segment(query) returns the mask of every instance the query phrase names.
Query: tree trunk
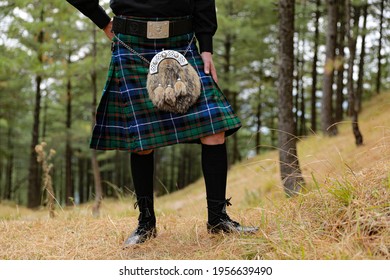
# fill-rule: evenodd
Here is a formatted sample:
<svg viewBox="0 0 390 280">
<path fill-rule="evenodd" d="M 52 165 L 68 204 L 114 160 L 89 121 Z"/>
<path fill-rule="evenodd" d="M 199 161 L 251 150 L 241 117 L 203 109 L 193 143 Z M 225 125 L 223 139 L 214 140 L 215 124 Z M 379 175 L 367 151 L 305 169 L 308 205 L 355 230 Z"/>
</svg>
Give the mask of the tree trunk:
<svg viewBox="0 0 390 280">
<path fill-rule="evenodd" d="M 353 23 L 351 16 L 352 13 L 351 0 L 346 0 L 346 7 L 345 11 L 346 15 L 346 30 L 348 41 L 349 58 L 348 63 L 348 75 L 347 79 L 348 87 L 348 116 L 352 116 L 354 111 L 355 101 L 355 94 L 354 81 L 353 76 L 354 72 L 353 68 L 355 63 L 356 52 L 357 36 L 354 32 L 356 33 L 357 29 L 353 30 L 352 27 L 358 20 L 360 16 L 360 11 L 357 6 L 353 10 L 354 14 Z"/>
<path fill-rule="evenodd" d="M 292 108 L 293 106 L 292 94 L 293 80 L 293 69 L 294 57 L 293 48 L 294 26 L 294 10 L 295 0 L 279 0 L 279 7 L 279 76 L 278 80 L 279 114 L 279 150 L 281 177 L 287 196 L 292 196 L 298 193 L 303 183 L 303 179 L 299 165 L 296 145 L 297 139 L 293 132 L 295 127 Z"/>
<path fill-rule="evenodd" d="M 92 210 L 93 216 L 98 217 L 100 214 L 100 207 L 103 196 L 102 186 L 101 181 L 101 177 L 99 165 L 97 158 L 97 150 L 92 150 L 91 160 L 94 180 L 95 190 L 95 203 Z M 93 26 L 93 68 L 91 73 L 92 93 L 92 121 L 94 125 L 96 116 L 97 96 L 97 75 L 96 71 L 97 51 L 96 32 L 96 28 L 97 27 Z"/>
<path fill-rule="evenodd" d="M 275 121 L 278 117 L 278 113 L 279 111 L 278 109 L 276 113 L 274 108 L 272 108 L 271 111 L 271 119 L 270 123 L 271 131 L 271 146 L 273 147 L 277 147 L 278 143 L 277 127 L 276 126 Z"/>
<path fill-rule="evenodd" d="M 256 155 L 258 155 L 260 154 L 261 138 L 261 131 L 262 121 L 261 117 L 262 109 L 261 87 L 261 83 L 258 88 L 258 96 L 256 112 L 256 128 L 257 126 L 256 133 Z"/>
<path fill-rule="evenodd" d="M 185 177 L 186 166 L 185 155 L 185 147 L 186 149 L 185 145 L 181 151 L 182 155 L 177 163 L 178 167 L 177 184 L 178 189 L 182 189 L 184 187 L 185 181 L 184 183 Z"/>
<path fill-rule="evenodd" d="M 193 163 L 194 161 L 193 156 L 192 149 L 189 147 L 187 155 L 187 167 L 186 186 L 190 184 L 191 182 L 192 175 L 193 171 Z"/>
<path fill-rule="evenodd" d="M 381 90 L 381 67 L 382 53 L 381 55 L 382 48 L 383 28 L 384 8 L 384 4 L 385 0 L 382 0 L 381 3 L 380 19 L 379 38 L 379 43 L 377 56 L 378 62 L 377 68 L 376 87 L 376 92 L 379 94 Z"/>
<path fill-rule="evenodd" d="M 345 8 L 346 16 L 346 31 L 348 38 L 348 46 L 350 55 L 349 59 L 348 76 L 348 85 L 349 107 L 349 114 L 352 118 L 352 127 L 353 133 L 355 137 L 355 142 L 357 146 L 362 145 L 363 143 L 363 138 L 360 132 L 358 122 L 358 112 L 356 104 L 356 96 L 354 88 L 353 77 L 353 70 L 354 62 L 356 54 L 356 44 L 357 38 L 356 34 L 352 34 L 351 25 L 351 7 L 350 0 L 346 0 L 346 10 Z M 360 18 L 360 12 L 358 8 L 355 8 L 354 21 L 355 26 L 357 31 L 359 16 Z"/>
<path fill-rule="evenodd" d="M 296 66 L 297 71 L 296 69 L 297 74 L 295 78 L 296 84 L 295 90 L 296 92 L 295 97 L 293 94 L 293 106 L 294 116 L 295 130 L 294 135 L 297 135 L 297 133 L 299 130 L 299 118 L 298 114 L 299 110 L 299 93 L 300 89 L 299 84 L 299 63 L 297 63 Z M 296 47 L 299 49 L 299 46 Z M 299 51 L 298 54 L 299 56 Z"/>
<path fill-rule="evenodd" d="M 122 153 L 121 156 L 121 175 L 120 182 L 122 187 L 123 193 L 125 196 L 128 192 L 128 188 L 127 185 L 128 179 L 127 181 L 128 175 L 129 172 L 127 172 L 127 163 L 131 161 L 129 161 L 127 160 L 127 156 L 131 153 Z M 130 178 L 129 179 L 130 181 Z"/>
<path fill-rule="evenodd" d="M 301 80 L 302 84 L 300 91 L 300 97 L 301 101 L 300 106 L 301 115 L 300 116 L 300 126 L 299 135 L 302 136 L 306 135 L 307 134 L 306 119 L 306 115 L 305 111 L 306 111 L 305 101 L 305 97 L 303 79 L 302 81 Z M 303 78 L 302 76 L 301 79 Z"/>
<path fill-rule="evenodd" d="M 48 100 L 47 93 L 45 97 L 44 95 L 44 104 L 43 111 L 44 117 L 43 115 L 42 132 L 42 141 L 45 141 L 46 137 L 47 125 L 47 116 L 48 104 Z"/>
<path fill-rule="evenodd" d="M 300 136 L 305 134 L 306 129 L 305 110 L 304 83 L 303 79 L 304 75 L 304 63 L 305 41 L 305 26 L 300 23 L 295 33 L 297 34 L 296 45 L 296 61 L 295 70 L 296 74 L 295 81 L 296 79 L 295 102 L 295 115 L 296 131 L 296 135 Z M 298 14 L 299 22 L 301 22 L 301 19 L 304 19 L 306 15 L 306 0 L 305 0 L 300 3 L 303 7 L 301 13 Z"/>
<path fill-rule="evenodd" d="M 339 10 L 338 15 L 340 25 L 338 35 L 337 47 L 338 51 L 338 55 L 335 61 L 338 61 L 337 76 L 337 80 L 336 82 L 337 86 L 336 93 L 335 116 L 335 122 L 339 122 L 343 120 L 343 115 L 344 111 L 343 106 L 344 100 L 344 96 L 343 92 L 344 88 L 344 77 L 345 67 L 344 69 L 345 54 L 344 50 L 345 46 L 345 16 L 344 9 L 345 3 L 344 5 L 345 0 L 341 0 L 339 4 Z"/>
<path fill-rule="evenodd" d="M 311 99 L 311 130 L 314 132 L 318 131 L 317 130 L 317 112 L 316 108 L 317 98 L 316 94 L 317 88 L 317 64 L 318 58 L 319 36 L 319 20 L 321 15 L 320 10 L 320 6 L 321 2 L 320 0 L 316 0 L 315 24 L 314 46 L 314 48 L 313 52 L 314 52 L 312 68 L 312 78 Z"/>
<path fill-rule="evenodd" d="M 352 128 L 355 139 L 355 143 L 358 147 L 359 146 L 363 145 L 363 137 L 361 133 L 359 128 L 358 117 L 358 113 L 359 112 L 355 111 L 352 116 Z"/>
<path fill-rule="evenodd" d="M 367 26 L 368 4 L 367 4 L 363 6 L 363 25 L 361 39 L 362 37 L 361 48 L 358 78 L 357 84 L 356 97 L 356 107 L 359 113 L 361 111 L 362 107 L 363 85 L 364 74 L 365 56 L 366 55 L 365 46 L 366 40 Z"/>
<path fill-rule="evenodd" d="M 234 36 L 230 34 L 225 35 L 224 45 L 224 53 L 223 57 L 224 61 L 223 70 L 225 77 L 229 77 L 231 70 L 231 53 L 233 45 Z M 236 133 L 231 137 L 233 148 L 232 146 L 233 153 L 232 151 L 231 163 L 237 162 L 237 161 L 241 160 L 241 156 L 239 152 L 238 145 L 238 140 L 237 133 Z M 224 92 L 228 99 L 231 100 L 232 104 L 233 110 L 238 111 L 237 97 L 237 93 L 234 92 L 229 89 L 224 89 Z"/>
<path fill-rule="evenodd" d="M 296 44 L 294 48 L 296 51 L 295 58 L 296 56 L 295 62 L 295 66 L 294 66 L 296 75 L 295 76 L 295 95 L 293 95 L 293 107 L 294 115 L 295 131 L 294 135 L 296 135 L 299 130 L 299 102 L 300 82 L 300 50 L 300 46 L 299 44 L 300 40 L 299 36 L 301 32 L 300 33 L 299 26 L 298 26 Z"/>
<path fill-rule="evenodd" d="M 63 182 L 64 182 L 64 174 L 63 162 L 62 159 L 58 165 L 57 163 L 57 170 L 59 170 L 59 188 L 55 188 L 58 190 L 58 199 L 61 203 L 62 205 L 65 202 L 64 197 L 64 190 L 65 190 Z"/>
<path fill-rule="evenodd" d="M 85 178 L 85 161 L 84 157 L 80 156 L 78 159 L 78 184 L 79 200 L 80 204 L 84 203 L 85 201 L 85 182 L 84 184 Z"/>
<path fill-rule="evenodd" d="M 171 148 L 171 165 L 170 163 L 171 169 L 169 191 L 172 192 L 175 190 L 176 186 L 175 165 L 176 167 L 176 149 L 173 145 Z"/>
<path fill-rule="evenodd" d="M 72 174 L 72 157 L 71 134 L 71 124 L 72 102 L 72 95 L 71 93 L 72 87 L 70 78 L 68 78 L 67 87 L 67 93 L 66 104 L 67 102 L 66 111 L 66 138 L 65 161 L 65 178 L 66 198 L 65 196 L 67 206 L 70 206 L 74 204 L 74 190 Z M 69 53 L 68 62 L 68 67 L 70 64 L 70 55 Z"/>
<path fill-rule="evenodd" d="M 12 182 L 13 175 L 14 157 L 13 136 L 12 130 L 12 126 L 10 123 L 8 127 L 7 140 L 7 155 L 6 174 L 6 178 L 5 187 L 3 195 L 3 199 L 7 200 L 11 200 L 12 198 L 12 190 L 13 180 Z"/>
<path fill-rule="evenodd" d="M 41 205 L 41 190 L 40 183 L 38 166 L 35 149 L 35 146 L 38 145 L 39 135 L 39 120 L 40 110 L 41 92 L 41 88 L 42 76 L 38 75 L 35 80 L 36 84 L 34 118 L 32 134 L 32 139 L 30 149 L 30 164 L 29 168 L 28 191 L 28 208 L 35 208 Z"/>
<path fill-rule="evenodd" d="M 35 94 L 35 101 L 34 116 L 32 132 L 32 138 L 30 148 L 30 158 L 28 186 L 28 201 L 27 206 L 30 208 L 34 208 L 38 207 L 41 203 L 41 187 L 40 182 L 39 169 L 37 159 L 37 155 L 35 151 L 35 147 L 38 143 L 39 139 L 40 111 L 41 95 L 41 85 L 43 78 L 40 74 L 37 74 L 35 80 L 36 87 Z M 40 64 L 43 65 L 43 54 L 40 48 L 44 41 L 44 32 L 45 31 L 41 30 L 38 35 L 38 40 L 39 45 L 37 53 L 38 53 L 38 59 Z M 44 20 L 44 13 L 43 8 L 40 13 L 40 22 L 42 23 Z"/>
<path fill-rule="evenodd" d="M 87 160 L 86 163 L 86 171 L 87 169 L 86 176 L 86 188 L 85 193 L 86 195 L 85 200 L 86 202 L 90 200 L 91 199 L 92 189 L 92 179 L 94 176 L 94 171 L 92 165 L 92 157 L 93 155 L 91 153 L 91 160 Z"/>
<path fill-rule="evenodd" d="M 115 168 L 115 172 L 114 170 L 115 178 L 115 184 L 118 188 L 118 190 L 123 190 L 123 185 L 121 181 L 123 168 L 122 159 L 121 153 L 117 150 L 115 152 L 115 164 L 114 162 Z M 117 195 L 117 192 L 114 194 Z"/>
<path fill-rule="evenodd" d="M 235 163 L 242 160 L 238 145 L 238 133 L 234 133 L 232 136 L 233 144 L 233 158 L 232 163 Z M 233 93 L 233 104 L 232 104 L 235 111 L 237 112 L 238 105 L 237 98 L 238 94 L 234 92 Z"/>
<path fill-rule="evenodd" d="M 92 150 L 91 162 L 92 164 L 93 174 L 95 189 L 95 202 L 92 211 L 94 217 L 98 217 L 100 214 L 100 208 L 103 195 L 101 180 L 100 171 L 98 162 L 97 157 L 97 152 L 96 150 Z"/>
<path fill-rule="evenodd" d="M 299 60 L 300 62 L 299 78 L 298 80 L 300 87 L 299 85 L 300 90 L 296 93 L 299 95 L 300 103 L 300 109 L 299 107 L 300 113 L 299 120 L 300 126 L 299 124 L 299 129 L 297 132 L 299 136 L 307 135 L 306 134 L 306 117 L 305 113 L 306 109 L 305 102 L 305 88 L 303 76 L 304 78 L 305 72 L 304 74 L 305 68 L 304 69 L 305 64 L 304 51 L 306 50 L 305 41 L 306 43 L 305 37 L 305 33 L 301 30 L 302 36 L 302 47 L 301 56 Z M 306 14 L 306 0 L 305 0 L 303 4 L 304 5 L 302 13 L 303 13 L 302 17 L 305 18 Z M 302 29 L 305 30 L 307 29 Z"/>
<path fill-rule="evenodd" d="M 334 124 L 332 104 L 333 94 L 334 71 L 335 57 L 335 53 L 337 33 L 337 12 L 338 8 L 337 1 L 333 0 L 327 0 L 328 5 L 328 25 L 326 39 L 326 58 L 324 75 L 323 80 L 323 90 L 322 107 L 321 118 L 322 126 L 322 130 L 324 134 L 330 136 L 334 136 L 338 134 L 337 128 Z"/>
</svg>

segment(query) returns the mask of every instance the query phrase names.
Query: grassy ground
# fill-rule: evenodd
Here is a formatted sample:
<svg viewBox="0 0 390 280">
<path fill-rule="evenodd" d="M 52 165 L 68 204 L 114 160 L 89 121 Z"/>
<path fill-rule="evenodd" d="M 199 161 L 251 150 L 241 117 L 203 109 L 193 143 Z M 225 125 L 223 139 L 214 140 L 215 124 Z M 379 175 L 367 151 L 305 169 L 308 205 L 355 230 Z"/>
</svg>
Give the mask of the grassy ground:
<svg viewBox="0 0 390 280">
<path fill-rule="evenodd" d="M 365 145 L 361 147 L 355 147 L 350 122 L 339 124 L 340 135 L 334 139 L 320 136 L 310 136 L 300 142 L 298 147 L 300 160 L 306 183 L 305 190 L 297 197 L 290 199 L 285 198 L 278 174 L 277 152 L 271 152 L 242 162 L 230 168 L 228 180 L 228 197 L 232 196 L 233 207 L 228 207 L 229 215 L 242 223 L 261 226 L 258 234 L 249 236 L 231 235 L 208 235 L 205 228 L 206 208 L 203 179 L 183 190 L 157 199 L 158 237 L 140 246 L 123 250 L 122 244 L 127 235 L 136 227 L 138 215 L 130 198 L 125 198 L 118 201 L 104 200 L 102 207 L 102 216 L 94 219 L 91 215 L 91 205 L 56 210 L 56 219 L 48 219 L 48 210 L 33 211 L 3 202 L 0 206 L 0 259 L 390 259 L 390 119 L 388 115 L 390 108 L 390 94 L 382 94 L 366 104 L 360 118 Z"/>
</svg>

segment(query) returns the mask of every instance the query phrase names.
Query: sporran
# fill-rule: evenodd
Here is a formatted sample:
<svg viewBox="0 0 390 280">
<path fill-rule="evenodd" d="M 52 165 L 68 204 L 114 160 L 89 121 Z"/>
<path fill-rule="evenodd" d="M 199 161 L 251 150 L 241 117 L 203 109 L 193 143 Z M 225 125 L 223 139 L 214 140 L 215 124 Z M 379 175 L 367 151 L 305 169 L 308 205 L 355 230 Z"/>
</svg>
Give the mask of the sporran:
<svg viewBox="0 0 390 280">
<path fill-rule="evenodd" d="M 149 70 L 147 78 L 147 89 L 149 97 L 155 107 L 162 111 L 183 114 L 198 100 L 201 91 L 200 78 L 198 74 L 195 70 L 188 62 L 185 56 L 189 49 L 195 37 L 193 37 L 184 53 L 184 55 L 174 50 L 163 50 L 155 55 L 150 62 L 115 36 L 119 42 L 133 53 L 140 57 L 143 61 L 149 63 Z"/>
</svg>

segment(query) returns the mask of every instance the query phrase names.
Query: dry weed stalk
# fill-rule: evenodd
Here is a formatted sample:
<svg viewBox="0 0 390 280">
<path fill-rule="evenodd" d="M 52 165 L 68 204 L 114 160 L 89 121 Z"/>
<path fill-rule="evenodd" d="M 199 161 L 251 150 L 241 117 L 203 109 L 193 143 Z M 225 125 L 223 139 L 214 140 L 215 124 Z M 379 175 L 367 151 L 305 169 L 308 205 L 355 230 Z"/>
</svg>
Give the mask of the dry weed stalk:
<svg viewBox="0 0 390 280">
<path fill-rule="evenodd" d="M 52 179 L 50 173 L 53 167 L 53 164 L 49 162 L 55 154 L 56 153 L 54 149 L 50 149 L 49 154 L 46 153 L 45 148 L 48 145 L 44 142 L 41 142 L 41 144 L 36 145 L 35 150 L 37 154 L 37 161 L 42 164 L 43 174 L 43 189 L 46 190 L 47 194 L 48 203 L 49 209 L 49 215 L 51 218 L 55 217 L 55 208 L 54 206 L 55 196 L 52 184 Z"/>
</svg>

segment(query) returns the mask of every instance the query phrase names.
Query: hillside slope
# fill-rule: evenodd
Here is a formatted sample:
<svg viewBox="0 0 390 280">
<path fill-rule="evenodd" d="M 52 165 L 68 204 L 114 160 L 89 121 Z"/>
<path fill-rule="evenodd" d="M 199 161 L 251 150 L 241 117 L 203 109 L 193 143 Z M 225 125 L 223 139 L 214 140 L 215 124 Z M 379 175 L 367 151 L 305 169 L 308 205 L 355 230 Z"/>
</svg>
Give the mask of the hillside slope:
<svg viewBox="0 0 390 280">
<path fill-rule="evenodd" d="M 136 227 L 138 211 L 133 209 L 133 201 L 129 198 L 124 198 L 119 201 L 104 200 L 101 218 L 91 218 L 91 205 L 57 210 L 57 217 L 49 220 L 47 210 L 32 211 L 13 205 L 0 205 L 0 259 L 7 259 L 390 259 L 390 117 L 390 94 L 381 94 L 365 104 L 364 110 L 360 116 L 360 125 L 364 138 L 364 146 L 356 148 L 349 121 L 339 124 L 340 135 L 334 138 L 328 138 L 317 135 L 301 139 L 297 147 L 307 187 L 300 196 L 290 199 L 285 198 L 279 177 L 277 151 L 272 152 L 244 161 L 230 168 L 228 180 L 228 197 L 232 196 L 232 207 L 227 208 L 230 215 L 242 223 L 261 226 L 259 233 L 251 236 L 229 235 L 208 236 L 205 226 L 206 208 L 204 185 L 202 179 L 185 189 L 157 199 L 155 204 L 158 218 L 158 237 L 137 248 L 122 250 L 121 245 L 126 236 Z"/>
</svg>

